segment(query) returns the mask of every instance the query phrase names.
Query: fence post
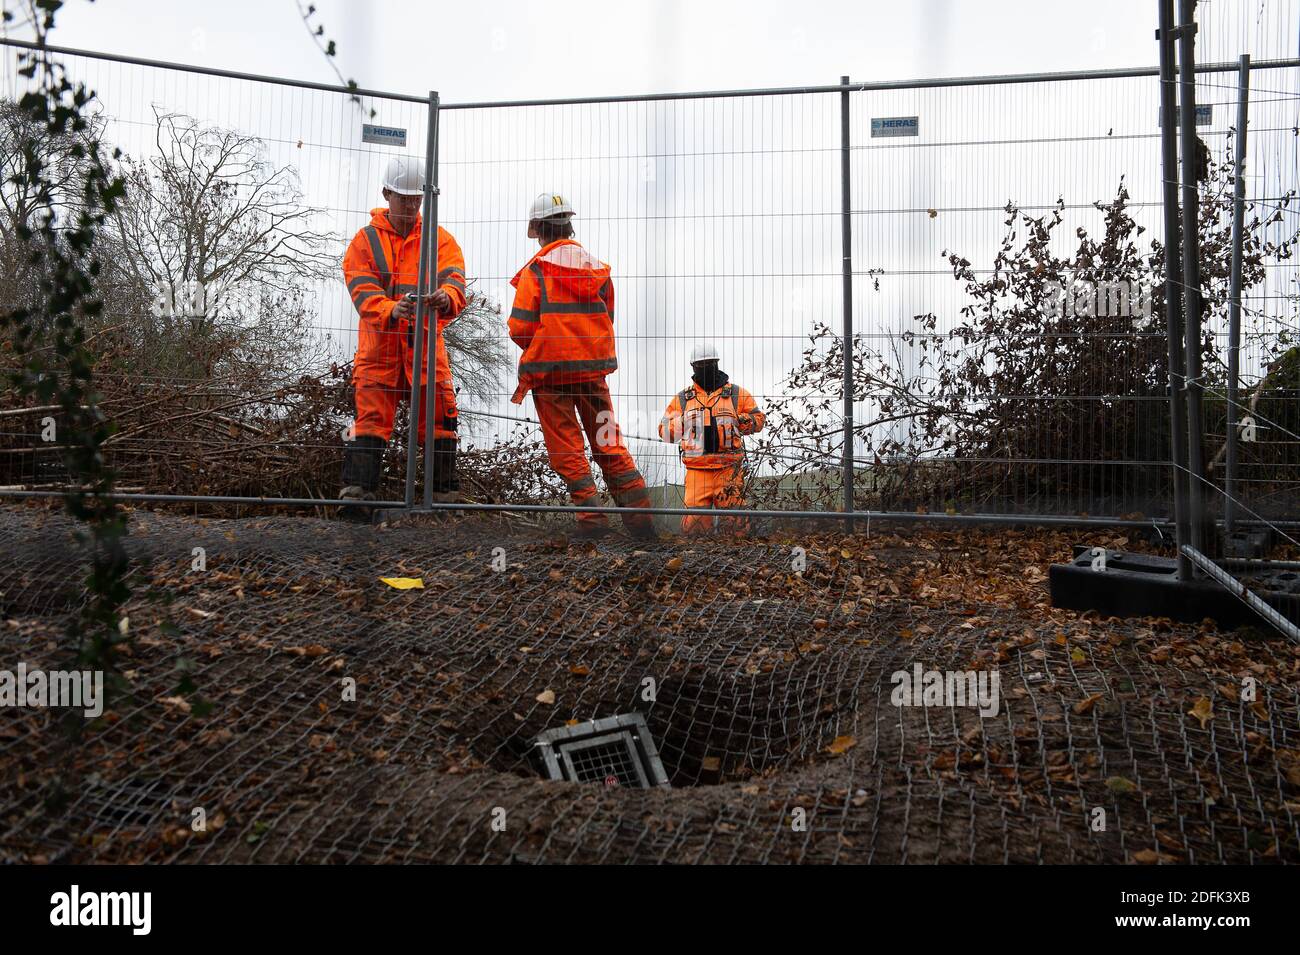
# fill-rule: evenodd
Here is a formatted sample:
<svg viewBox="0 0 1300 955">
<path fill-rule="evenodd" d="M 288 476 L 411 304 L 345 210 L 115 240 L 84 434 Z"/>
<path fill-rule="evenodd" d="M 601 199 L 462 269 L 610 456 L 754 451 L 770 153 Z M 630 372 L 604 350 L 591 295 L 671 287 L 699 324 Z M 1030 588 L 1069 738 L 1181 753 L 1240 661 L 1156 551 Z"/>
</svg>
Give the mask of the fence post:
<svg viewBox="0 0 1300 955">
<path fill-rule="evenodd" d="M 1224 509 L 1224 534 L 1230 536 L 1234 531 L 1238 462 L 1238 424 L 1240 333 L 1242 281 L 1246 149 L 1249 105 L 1250 59 L 1247 53 L 1239 57 L 1237 118 L 1235 147 L 1234 200 L 1231 240 L 1232 247 L 1230 280 L 1226 442 L 1227 446 Z"/>
<path fill-rule="evenodd" d="M 422 292 L 433 293 L 438 287 L 437 277 L 439 268 L 438 254 L 439 146 L 440 94 L 430 91 L 429 157 L 426 162 L 426 198 L 427 213 L 423 221 L 423 244 L 426 250 L 428 289 L 421 285 Z M 433 501 L 434 446 L 436 383 L 436 363 L 438 332 L 436 311 L 427 327 L 427 349 L 429 370 L 425 400 L 425 454 L 424 471 L 425 479 L 423 501 L 425 508 L 432 508 Z"/>
<path fill-rule="evenodd" d="M 1205 472 L 1203 438 L 1203 383 L 1201 379 L 1201 285 L 1199 271 L 1199 228 L 1198 137 L 1196 131 L 1195 56 L 1196 25 L 1194 19 L 1195 0 L 1179 0 L 1179 122 L 1181 139 L 1182 241 L 1185 362 L 1188 437 L 1187 458 L 1189 492 L 1188 499 L 1191 545 L 1201 553 L 1206 553 L 1205 526 Z"/>
<path fill-rule="evenodd" d="M 422 205 L 422 234 L 417 281 L 417 298 L 413 344 L 412 366 L 410 370 L 411 388 L 408 417 L 408 439 L 405 496 L 406 508 L 414 507 L 414 494 L 418 457 L 417 453 L 420 400 L 420 372 L 424 364 L 425 323 L 426 313 L 424 298 L 428 276 L 428 226 L 432 197 L 433 145 L 436 132 L 437 110 L 436 94 L 431 92 L 429 100 L 428 127 L 424 175 L 424 193 Z M 429 423 L 426 417 L 426 430 Z"/>
<path fill-rule="evenodd" d="M 841 111 L 841 222 L 843 305 L 843 362 L 844 370 L 843 389 L 843 511 L 850 513 L 854 511 L 853 410 L 854 362 L 853 322 L 852 230 L 851 221 L 851 137 L 849 76 L 842 76 Z M 852 532 L 855 524 L 850 517 L 845 530 Z"/>
<path fill-rule="evenodd" d="M 1181 549 L 1189 543 L 1188 478 L 1186 470 L 1187 419 L 1183 393 L 1185 379 L 1182 312 L 1182 287 L 1177 128 L 1173 0 L 1159 0 L 1159 65 L 1160 79 L 1163 200 L 1165 243 L 1165 305 L 1168 353 L 1168 381 L 1170 401 L 1170 455 L 1172 467 L 1178 579 L 1191 580 L 1193 571 L 1191 562 Z"/>
</svg>

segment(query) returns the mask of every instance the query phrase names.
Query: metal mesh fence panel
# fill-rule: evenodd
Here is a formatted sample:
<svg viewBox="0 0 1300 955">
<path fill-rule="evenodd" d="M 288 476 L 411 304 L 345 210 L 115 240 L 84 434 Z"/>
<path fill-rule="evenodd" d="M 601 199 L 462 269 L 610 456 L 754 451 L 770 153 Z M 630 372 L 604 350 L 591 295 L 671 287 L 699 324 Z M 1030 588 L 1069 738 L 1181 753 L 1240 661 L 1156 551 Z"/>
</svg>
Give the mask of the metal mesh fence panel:
<svg viewBox="0 0 1300 955">
<path fill-rule="evenodd" d="M 1197 106 L 1211 107 L 1217 123 L 1235 130 L 1219 151 L 1232 159 L 1239 100 L 1248 98 L 1248 130 L 1244 167 L 1243 267 L 1247 277 L 1241 292 L 1241 328 L 1238 342 L 1237 393 L 1233 403 L 1239 464 L 1234 489 L 1226 486 L 1226 457 L 1230 359 L 1229 301 L 1215 301 L 1206 316 L 1206 333 L 1216 343 L 1216 360 L 1207 368 L 1205 442 L 1209 479 L 1217 490 L 1210 498 L 1217 513 L 1224 514 L 1227 494 L 1236 498 L 1239 517 L 1285 522 L 1296 514 L 1300 396 L 1295 347 L 1297 323 L 1296 263 L 1286 249 L 1294 246 L 1297 230 L 1297 126 L 1300 122 L 1300 69 L 1252 72 L 1244 89 L 1237 71 L 1197 78 Z M 1225 7 L 1206 8 L 1198 34 L 1197 55 L 1207 60 L 1230 61 L 1239 53 L 1251 53 L 1254 59 L 1295 54 L 1295 10 L 1280 5 L 1247 18 Z M 1220 223 L 1220 235 L 1232 242 L 1230 220 L 1225 216 Z M 1269 248 L 1283 248 L 1282 255 L 1266 253 Z"/>
<path fill-rule="evenodd" d="M 866 461 L 894 457 L 907 480 L 865 476 L 894 509 L 1128 514 L 1168 512 L 1168 447 L 1158 438 L 1169 410 L 1163 382 L 1163 328 L 1143 321 L 1141 291 L 1152 285 L 1143 255 L 1092 255 L 1090 243 L 1129 242 L 1146 251 L 1160 224 L 1158 85 L 1141 77 L 890 91 L 868 91 L 854 98 L 854 260 L 860 282 L 854 325 L 862 336 L 856 421 L 861 423 L 858 452 Z M 913 135 L 887 135 L 889 121 L 915 120 Z M 1131 218 L 1131 233 L 1108 227 L 1108 210 Z M 1123 281 L 1125 295 L 1107 302 L 1107 285 Z"/>
<path fill-rule="evenodd" d="M 1204 486 L 1209 518 L 1222 522 L 1222 548 L 1217 535 L 1197 557 L 1200 568 L 1268 617 L 1262 599 L 1284 617 L 1273 622 L 1295 637 L 1300 594 L 1294 561 L 1300 554 L 1295 522 L 1300 484 L 1300 355 L 1295 343 L 1300 314 L 1294 251 L 1300 232 L 1296 202 L 1297 130 L 1300 126 L 1300 69 L 1259 70 L 1251 69 L 1253 61 L 1296 53 L 1297 12 L 1292 5 L 1266 5 L 1253 12 L 1216 4 L 1199 12 L 1195 54 L 1203 60 L 1238 61 L 1238 70 L 1199 76 L 1195 85 L 1196 107 L 1230 129 L 1218 147 L 1208 131 L 1197 130 L 1231 175 L 1199 184 L 1202 216 L 1213 222 L 1201 251 L 1205 281 L 1202 450 L 1205 472 L 1190 479 Z M 1227 288 L 1213 280 L 1227 269 L 1240 276 L 1239 286 L 1231 275 Z"/>
<path fill-rule="evenodd" d="M 811 329 L 809 315 L 834 313 L 837 301 L 835 174 L 836 102 L 823 94 L 443 110 L 440 176 L 447 227 L 462 235 L 476 276 L 507 315 L 515 293 L 509 282 L 538 249 L 526 235 L 528 205 L 539 192 L 561 192 L 576 208 L 577 240 L 611 266 L 616 298 L 615 323 L 619 371 L 609 379 L 616 416 L 634 457 L 659 501 L 680 506 L 683 470 L 676 448 L 660 439 L 659 424 L 671 399 L 690 384 L 692 347 L 711 340 L 720 348 L 722 368 L 765 409 L 783 392 L 783 379 L 798 363 Z M 511 374 L 493 403 L 480 406 L 484 424 L 504 434 L 513 426 L 537 431 L 531 397 L 520 407 L 508 401 L 515 384 Z M 788 456 L 779 449 L 749 448 L 750 471 L 768 478 L 789 469 Z M 502 347 L 515 357 L 519 351 L 500 328 Z"/>
<path fill-rule="evenodd" d="M 1170 518 L 1167 379 L 1163 343 L 1158 81 L 1137 74 L 856 86 L 785 92 L 526 104 L 446 104 L 439 110 L 439 220 L 466 252 L 471 308 L 445 334 L 462 409 L 461 439 L 472 501 L 559 504 L 566 494 L 549 467 L 531 398 L 512 404 L 519 350 L 507 335 L 515 275 L 537 250 L 526 234 L 528 204 L 539 191 L 563 192 L 577 207 L 578 239 L 612 268 L 619 370 L 609 378 L 614 413 L 658 505 L 681 505 L 684 470 L 676 448 L 658 434 L 665 408 L 690 381 L 689 353 L 704 341 L 720 347 L 723 369 L 768 412 L 767 428 L 746 440 L 746 500 L 775 509 L 844 507 L 844 216 L 848 217 L 852 270 L 853 506 L 870 510 Z M 358 325 L 338 268 L 343 249 L 377 204 L 383 163 L 396 154 L 423 158 L 427 103 L 417 97 L 347 94 L 84 56 L 65 57 L 103 103 L 101 137 L 121 148 L 138 197 L 120 223 L 121 250 L 103 343 L 107 411 L 120 425 L 111 447 L 123 466 L 122 490 L 226 496 L 332 497 L 341 436 L 355 411 L 348 372 Z M 1285 326 L 1264 304 L 1290 307 L 1285 235 L 1296 171 L 1286 152 L 1294 104 L 1279 94 L 1259 102 L 1252 202 L 1281 216 L 1264 224 L 1245 310 L 1262 326 L 1248 333 L 1247 378 L 1285 347 Z M 42 440 L 35 411 L 5 408 L 7 488 L 57 486 L 56 446 Z M 254 247 L 214 247 L 212 264 L 189 265 L 175 235 L 151 236 L 149 224 L 174 233 L 215 215 Z M 1217 179 L 1204 190 L 1223 216 L 1233 110 L 1207 94 L 1208 122 L 1200 128 Z M 168 180 L 191 192 L 225 145 L 229 185 L 186 219 L 159 208 Z M 386 469 L 388 498 L 404 477 L 405 403 L 400 401 Z M 362 143 L 364 124 L 405 131 L 405 146 Z M 1264 69 L 1257 75 L 1283 91 L 1296 70 Z M 1217 292 L 1206 332 L 1223 338 L 1222 296 Z M 5 96 L 22 89 L 9 51 Z M 1201 78 L 1206 93 L 1227 86 L 1222 70 Z M 847 145 L 848 178 L 836 182 Z"/>
<path fill-rule="evenodd" d="M 103 411 L 118 427 L 106 448 L 120 472 L 119 490 L 228 496 L 335 497 L 342 438 L 353 419 L 348 373 L 357 344 L 358 319 L 339 271 L 344 248 L 382 202 L 379 186 L 389 157 L 424 156 L 427 102 L 409 98 L 358 97 L 260 80 L 207 75 L 83 56 L 62 55 L 69 77 L 95 91 L 93 134 L 121 153 L 116 166 L 127 182 L 127 198 L 105 228 L 104 314 L 88 331 L 96 350 Z M 63 483 L 58 442 L 43 434 L 41 413 L 4 408 L 0 486 L 47 489 Z M 14 104 L 29 82 L 18 73 L 18 49 L 4 47 L 0 79 L 7 137 L 17 134 Z M 75 204 L 76 165 L 55 142 L 49 152 L 61 165 L 69 189 L 55 200 L 61 210 Z M 364 141 L 366 125 L 403 130 L 405 143 L 377 145 Z M 20 198 L 6 181 L 9 226 L 25 212 Z M 27 276 L 14 267 L 6 300 L 20 301 Z M 405 426 L 401 413 L 398 439 L 390 443 L 390 472 L 397 469 Z M 16 264 L 22 256 L 7 226 L 4 255 Z M 386 495 L 401 497 L 390 479 Z"/>
</svg>

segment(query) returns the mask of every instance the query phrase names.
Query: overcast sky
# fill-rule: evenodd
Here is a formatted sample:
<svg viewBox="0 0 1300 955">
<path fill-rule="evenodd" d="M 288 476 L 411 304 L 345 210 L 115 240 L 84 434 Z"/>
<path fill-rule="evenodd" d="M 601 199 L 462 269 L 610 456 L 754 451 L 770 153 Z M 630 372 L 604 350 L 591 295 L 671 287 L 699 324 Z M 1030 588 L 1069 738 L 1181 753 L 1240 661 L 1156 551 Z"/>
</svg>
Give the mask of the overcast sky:
<svg viewBox="0 0 1300 955">
<path fill-rule="evenodd" d="M 1147 65 L 1154 62 L 1154 3 L 1138 0 L 868 0 L 790 3 L 770 0 L 663 0 L 575 5 L 520 0 L 444 3 L 389 0 L 317 0 L 316 19 L 337 43 L 339 69 L 365 86 L 415 94 L 436 88 L 447 101 L 832 83 L 844 72 L 860 80 Z M 117 53 L 321 81 L 333 80 L 332 71 L 304 28 L 295 0 L 97 0 L 70 0 L 58 17 L 57 43 Z"/>
</svg>

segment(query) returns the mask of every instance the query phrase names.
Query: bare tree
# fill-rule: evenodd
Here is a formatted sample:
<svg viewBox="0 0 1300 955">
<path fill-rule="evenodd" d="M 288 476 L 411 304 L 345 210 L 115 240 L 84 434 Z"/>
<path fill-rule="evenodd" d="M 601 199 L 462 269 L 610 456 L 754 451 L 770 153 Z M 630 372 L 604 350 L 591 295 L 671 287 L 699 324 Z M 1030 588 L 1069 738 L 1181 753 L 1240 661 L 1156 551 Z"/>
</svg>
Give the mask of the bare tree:
<svg viewBox="0 0 1300 955">
<path fill-rule="evenodd" d="M 90 164 L 87 154 L 88 143 L 99 140 L 103 130 L 103 119 L 97 115 L 87 115 L 87 130 L 52 137 L 44 130 L 36 131 L 36 124 L 14 101 L 0 101 L 0 214 L 4 233 L 11 236 L 19 225 L 29 224 L 35 211 L 53 209 L 57 216 L 79 209 L 84 201 L 85 180 Z M 32 183 L 16 174 L 24 161 L 22 153 L 25 144 L 38 146 L 39 154 L 34 157 L 46 176 L 47 198 L 39 195 Z"/>
<path fill-rule="evenodd" d="M 151 290 L 154 298 L 150 316 L 137 316 L 149 337 L 199 344 L 203 353 L 187 352 L 193 373 L 216 371 L 214 352 L 223 360 L 261 367 L 272 361 L 288 374 L 306 370 L 311 352 L 309 284 L 337 275 L 337 236 L 314 225 L 324 210 L 307 205 L 295 169 L 270 163 L 261 139 L 199 122 L 182 114 L 156 112 L 155 154 L 146 160 L 127 160 L 127 198 L 113 218 L 113 237 L 121 249 L 116 264 L 125 283 Z"/>
<path fill-rule="evenodd" d="M 90 170 L 89 145 L 100 138 L 103 128 L 102 117 L 87 112 L 85 130 L 52 137 L 12 100 L 2 100 L 0 104 L 0 306 L 11 307 L 34 304 L 33 298 L 39 294 L 40 257 L 33 258 L 33 246 L 18 239 L 21 227 L 35 227 L 34 217 L 54 214 L 56 230 L 62 222 L 71 222 L 83 205 L 87 176 Z M 20 171 L 33 168 L 43 170 L 39 187 Z"/>
</svg>

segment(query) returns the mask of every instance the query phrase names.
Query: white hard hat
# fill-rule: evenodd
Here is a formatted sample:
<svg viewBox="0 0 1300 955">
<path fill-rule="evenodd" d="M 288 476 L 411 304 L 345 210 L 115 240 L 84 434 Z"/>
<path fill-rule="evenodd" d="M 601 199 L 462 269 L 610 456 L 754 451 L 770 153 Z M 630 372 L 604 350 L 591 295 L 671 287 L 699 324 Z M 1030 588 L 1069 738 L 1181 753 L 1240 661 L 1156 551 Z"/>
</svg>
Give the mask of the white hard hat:
<svg viewBox="0 0 1300 955">
<path fill-rule="evenodd" d="M 699 362 L 714 360 L 719 360 L 719 355 L 717 347 L 712 343 L 706 343 L 695 346 L 691 354 L 690 363 L 695 364 Z"/>
<path fill-rule="evenodd" d="M 384 188 L 401 195 L 411 196 L 423 194 L 425 180 L 422 167 L 415 159 L 406 157 L 394 157 L 387 164 L 383 181 Z"/>
<path fill-rule="evenodd" d="M 574 209 L 564 197 L 555 193 L 544 193 L 537 196 L 530 206 L 528 218 L 529 222 L 561 216 L 571 216 L 576 215 Z"/>
</svg>

